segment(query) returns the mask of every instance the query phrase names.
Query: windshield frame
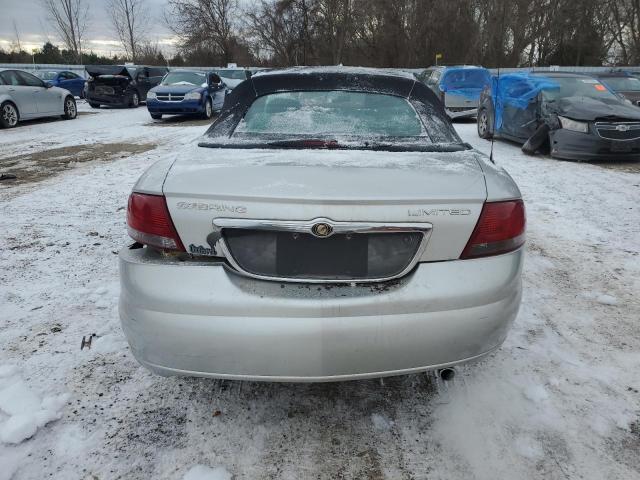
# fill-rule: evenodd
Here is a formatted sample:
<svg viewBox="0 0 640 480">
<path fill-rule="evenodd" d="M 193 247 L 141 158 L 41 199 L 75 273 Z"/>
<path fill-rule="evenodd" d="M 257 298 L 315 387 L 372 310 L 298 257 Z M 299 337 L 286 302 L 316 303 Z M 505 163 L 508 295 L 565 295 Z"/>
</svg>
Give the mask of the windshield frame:
<svg viewBox="0 0 640 480">
<path fill-rule="evenodd" d="M 625 76 L 621 75 L 617 76 L 597 77 L 599 81 L 615 92 L 640 92 L 640 81 L 637 77 L 631 76 Z M 613 83 L 620 80 L 629 81 L 637 84 L 637 88 L 619 88 Z"/>
<path fill-rule="evenodd" d="M 489 71 L 482 67 L 450 67 L 443 70 L 443 72 L 438 81 L 438 84 L 442 87 L 446 88 L 442 91 L 451 90 L 477 89 L 481 90 L 491 83 L 491 75 Z M 450 79 L 455 75 L 460 74 L 464 77 L 464 80 L 459 79 L 455 81 Z M 473 78 L 473 82 L 469 80 Z"/>
<path fill-rule="evenodd" d="M 414 108 L 423 124 L 431 142 L 426 141 L 424 136 L 413 148 L 403 144 L 399 147 L 391 145 L 387 150 L 402 151 L 422 151 L 465 150 L 473 148 L 460 138 L 438 97 L 430 88 L 409 75 L 393 75 L 371 69 L 352 69 L 339 67 L 316 70 L 312 67 L 302 67 L 297 70 L 274 71 L 263 75 L 255 75 L 244 81 L 227 93 L 224 106 L 220 114 L 199 140 L 199 146 L 214 148 L 244 148 L 267 149 L 280 148 L 281 144 L 273 146 L 263 139 L 261 145 L 246 139 L 231 138 L 232 133 L 246 112 L 257 98 L 267 94 L 280 92 L 319 91 L 339 91 L 360 92 L 392 95 L 406 99 Z M 298 148 L 327 148 L 326 143 L 331 143 L 331 148 L 367 149 L 376 150 L 376 146 L 365 146 L 363 138 L 359 139 L 359 143 L 351 143 L 347 146 L 333 142 L 318 142 L 315 135 L 309 145 L 298 146 Z"/>
<path fill-rule="evenodd" d="M 546 102 L 555 102 L 564 98 L 568 98 L 573 96 L 590 98 L 597 100 L 615 100 L 620 102 L 620 97 L 598 78 L 587 76 L 550 76 L 549 78 L 559 85 L 559 89 L 552 89 L 548 90 L 544 89 L 541 92 L 541 99 Z M 568 80 L 593 85 L 595 90 L 607 94 L 587 95 L 581 93 L 583 92 L 577 92 L 572 95 L 553 96 L 571 85 L 562 83 Z M 594 85 L 602 85 L 605 90 L 597 90 Z"/>
<path fill-rule="evenodd" d="M 462 141 L 450 123 L 442 127 L 448 127 L 449 141 L 436 141 L 430 133 L 425 121 L 425 115 L 430 112 L 430 105 L 424 103 L 419 100 L 387 92 L 361 90 L 363 89 L 345 88 L 317 89 L 310 88 L 302 90 L 280 90 L 266 93 L 252 98 L 242 113 L 218 118 L 197 145 L 202 147 L 244 149 L 274 149 L 272 148 L 363 150 L 401 152 L 456 152 L 474 149 L 471 145 Z M 392 136 L 372 138 L 354 135 L 342 135 L 270 134 L 252 134 L 250 139 L 236 129 L 253 103 L 263 96 L 272 93 L 295 92 L 301 91 L 341 91 L 394 96 L 407 101 L 416 114 L 425 134 L 421 136 L 408 136 L 398 137 Z M 211 131 L 217 126 L 226 134 L 214 136 Z M 435 126 L 442 119 L 433 114 L 432 119 Z M 303 145 L 306 139 L 316 145 Z"/>
<path fill-rule="evenodd" d="M 44 81 L 49 81 L 57 79 L 60 72 L 56 71 L 42 70 L 35 73 L 35 75 L 39 78 Z"/>
<path fill-rule="evenodd" d="M 197 75 L 202 77 L 202 81 L 198 83 L 194 84 L 189 82 L 189 84 L 195 87 L 200 87 L 203 83 L 207 83 L 207 73 L 198 71 L 171 71 L 166 74 L 163 78 L 160 83 L 161 86 L 168 86 L 175 85 L 180 82 L 166 83 L 166 79 L 172 75 L 178 75 L 182 74 L 191 75 Z"/>
<path fill-rule="evenodd" d="M 230 138 L 233 140 L 241 138 L 251 141 L 252 139 L 270 141 L 276 137 L 281 141 L 308 139 L 332 140 L 334 141 L 341 140 L 340 145 L 344 142 L 352 143 L 359 139 L 363 145 L 379 143 L 388 143 L 386 139 L 395 138 L 404 138 L 432 142 L 432 140 L 422 118 L 416 110 L 414 105 L 406 98 L 401 96 L 378 92 L 374 92 L 339 89 L 333 90 L 303 90 L 279 92 L 271 92 L 267 94 L 256 97 L 244 113 L 239 122 L 235 125 L 230 134 Z M 389 97 L 393 97 L 405 102 L 414 114 L 417 121 L 420 127 L 421 134 L 401 136 L 386 135 L 335 133 L 308 133 L 294 132 L 290 133 L 282 132 L 238 132 L 237 130 L 243 123 L 247 115 L 256 103 L 269 96 L 273 96 L 286 94 L 321 93 L 328 94 L 333 92 L 346 93 L 360 95 L 364 94 L 371 95 L 377 95 Z"/>
<path fill-rule="evenodd" d="M 225 78 L 231 80 L 244 80 L 248 77 L 245 69 L 217 69 L 213 72 L 217 74 L 222 78 Z M 228 71 L 232 75 L 225 75 Z M 234 76 L 235 73 L 238 76 Z"/>
</svg>

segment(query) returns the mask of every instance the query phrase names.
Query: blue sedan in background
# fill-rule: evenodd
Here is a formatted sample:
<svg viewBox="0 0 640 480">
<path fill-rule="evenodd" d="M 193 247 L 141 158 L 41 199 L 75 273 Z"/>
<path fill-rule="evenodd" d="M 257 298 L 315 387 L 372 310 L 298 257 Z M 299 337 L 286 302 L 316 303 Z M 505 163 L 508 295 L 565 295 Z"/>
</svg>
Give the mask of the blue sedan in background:
<svg viewBox="0 0 640 480">
<path fill-rule="evenodd" d="M 62 88 L 67 90 L 75 96 L 82 98 L 84 97 L 84 91 L 85 79 L 76 73 L 69 71 L 61 71 L 48 70 L 36 72 L 36 75 L 44 81 L 54 86 Z"/>
<path fill-rule="evenodd" d="M 147 94 L 146 104 L 152 119 L 161 119 L 164 114 L 184 114 L 197 115 L 210 119 L 214 113 L 220 111 L 224 103 L 227 87 L 218 74 L 212 71 L 174 70 L 166 74 L 158 86 L 151 89 Z"/>
</svg>

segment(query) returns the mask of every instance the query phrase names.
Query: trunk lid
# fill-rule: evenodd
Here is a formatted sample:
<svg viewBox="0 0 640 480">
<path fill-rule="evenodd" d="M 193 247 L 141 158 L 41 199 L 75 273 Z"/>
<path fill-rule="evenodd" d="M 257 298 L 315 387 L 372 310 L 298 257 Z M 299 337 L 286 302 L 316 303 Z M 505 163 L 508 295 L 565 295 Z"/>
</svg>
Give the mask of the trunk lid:
<svg viewBox="0 0 640 480">
<path fill-rule="evenodd" d="M 207 236 L 212 233 L 214 218 L 307 221 L 320 218 L 341 222 L 429 223 L 433 226 L 427 246 L 420 260 L 442 260 L 458 258 L 474 228 L 487 194 L 484 176 L 477 159 L 478 153 L 472 150 L 453 153 L 392 152 L 339 150 L 272 150 L 196 148 L 175 161 L 166 178 L 163 189 L 174 224 L 187 250 L 202 251 L 207 248 Z"/>
<path fill-rule="evenodd" d="M 88 82 L 88 88 L 90 93 L 94 93 L 97 95 L 119 95 L 127 88 L 130 82 L 130 77 L 115 75 L 103 75 L 93 78 L 92 82 Z"/>
</svg>

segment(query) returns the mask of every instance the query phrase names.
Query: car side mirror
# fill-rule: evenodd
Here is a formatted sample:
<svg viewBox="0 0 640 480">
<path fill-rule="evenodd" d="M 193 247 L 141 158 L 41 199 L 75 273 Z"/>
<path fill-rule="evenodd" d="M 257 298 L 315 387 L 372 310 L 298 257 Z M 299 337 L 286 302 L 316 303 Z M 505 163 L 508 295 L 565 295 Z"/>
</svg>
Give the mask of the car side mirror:
<svg viewBox="0 0 640 480">
<path fill-rule="evenodd" d="M 53 86 L 49 81 L 45 81 L 44 83 L 44 87 L 48 89 L 48 88 L 52 88 Z"/>
</svg>

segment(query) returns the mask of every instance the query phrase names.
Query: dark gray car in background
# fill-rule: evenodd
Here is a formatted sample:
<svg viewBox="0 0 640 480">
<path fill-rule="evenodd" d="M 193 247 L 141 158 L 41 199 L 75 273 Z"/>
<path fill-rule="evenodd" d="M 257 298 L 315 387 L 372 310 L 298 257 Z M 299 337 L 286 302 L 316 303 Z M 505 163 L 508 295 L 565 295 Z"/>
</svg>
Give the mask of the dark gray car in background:
<svg viewBox="0 0 640 480">
<path fill-rule="evenodd" d="M 640 79 L 627 72 L 619 71 L 618 72 L 602 73 L 593 75 L 610 89 L 635 105 L 640 105 Z"/>
<path fill-rule="evenodd" d="M 86 70 L 89 76 L 87 84 L 86 98 L 91 107 L 98 108 L 102 105 L 129 107 L 137 108 L 141 102 L 145 101 L 148 91 L 159 84 L 164 76 L 168 72 L 168 68 L 130 65 L 103 65 L 101 66 L 87 66 Z"/>
</svg>

